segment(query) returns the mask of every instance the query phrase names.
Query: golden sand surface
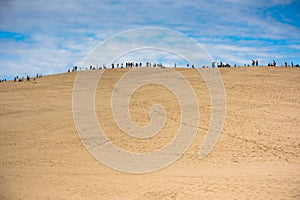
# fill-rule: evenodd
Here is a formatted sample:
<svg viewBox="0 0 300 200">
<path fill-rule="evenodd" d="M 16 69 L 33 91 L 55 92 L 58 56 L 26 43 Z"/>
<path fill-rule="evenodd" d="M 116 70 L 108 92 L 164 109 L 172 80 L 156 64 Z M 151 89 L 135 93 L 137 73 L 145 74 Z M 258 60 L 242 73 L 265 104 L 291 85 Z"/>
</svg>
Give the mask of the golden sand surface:
<svg viewBox="0 0 300 200">
<path fill-rule="evenodd" d="M 76 73 L 70 73 L 47 76 L 33 80 L 15 83 L 11 81 L 0 83 L 0 199 L 116 199 L 226 199 L 300 199 L 300 68 L 260 67 L 245 67 L 241 68 L 219 68 L 224 83 L 226 95 L 226 115 L 224 127 L 218 142 L 210 154 L 203 159 L 199 159 L 199 152 L 210 122 L 211 105 L 209 93 L 206 85 L 195 69 L 177 69 L 191 84 L 198 99 L 201 116 L 197 136 L 190 147 L 179 160 L 167 167 L 158 171 L 142 174 L 133 174 L 116 171 L 96 160 L 83 146 L 75 128 L 72 110 L 72 93 Z M 166 88 L 155 84 L 146 85 L 135 92 L 130 99 L 130 113 L 133 121 L 138 124 L 144 126 L 151 122 L 147 113 L 152 104 L 158 103 L 163 105 L 168 113 L 165 126 L 159 134 L 147 139 L 137 139 L 124 134 L 115 123 L 111 110 L 111 94 L 117 81 L 128 69 L 110 69 L 105 71 L 97 88 L 95 101 L 97 117 L 104 131 L 115 145 L 133 152 L 150 152 L 164 147 L 175 135 L 180 122 L 180 108 L 175 95 Z"/>
</svg>

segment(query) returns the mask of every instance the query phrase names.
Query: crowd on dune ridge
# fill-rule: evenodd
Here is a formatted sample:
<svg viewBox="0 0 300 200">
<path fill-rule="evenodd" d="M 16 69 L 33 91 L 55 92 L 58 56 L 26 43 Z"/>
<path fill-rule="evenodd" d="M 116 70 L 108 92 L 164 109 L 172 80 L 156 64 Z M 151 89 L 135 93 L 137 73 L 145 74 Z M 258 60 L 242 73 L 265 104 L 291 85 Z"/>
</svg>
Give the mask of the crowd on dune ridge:
<svg viewBox="0 0 300 200">
<path fill-rule="evenodd" d="M 152 67 L 165 68 L 166 66 L 161 63 L 152 62 L 154 63 L 148 62 L 143 63 L 141 62 L 127 62 L 123 63 L 112 63 L 110 67 L 109 67 L 104 64 L 100 67 L 91 65 L 88 67 L 82 67 L 74 66 L 70 69 L 68 69 L 68 73 L 73 72 L 85 70 L 98 70 L 110 68 L 112 69 L 117 68 L 123 68 Z M 235 65 L 231 65 L 228 63 L 223 63 L 221 60 L 218 64 L 218 62 L 212 62 L 210 68 L 214 68 L 233 67 L 262 67 L 266 66 L 266 65 L 259 65 L 259 61 L 257 60 L 252 59 L 250 63 L 249 64 L 239 65 L 233 64 Z M 35 80 L 43 76 L 39 73 L 37 73 L 35 77 L 30 77 L 28 74 L 25 79 L 25 77 L 19 77 L 18 75 L 14 77 L 14 82 L 22 82 L 26 80 L 29 81 L 32 79 Z M 292 61 L 289 65 L 286 61 L 283 65 L 278 66 L 275 60 L 271 61 L 273 62 L 268 63 L 267 66 L 281 67 L 293 67 L 291 68 L 298 67 L 299 69 L 299 64 L 294 64 Z M 209 66 L 205 65 L 200 66 L 196 66 L 193 64 L 187 63 L 185 68 L 209 68 Z M 8 80 L 6 79 L 1 79 L 0 82 L 5 82 Z M 174 63 L 172 67 L 176 68 L 178 64 Z"/>
<path fill-rule="evenodd" d="M 85 70 L 98 70 L 110 68 L 112 69 L 117 68 L 123 68 L 144 67 L 154 67 L 165 68 L 166 66 L 161 63 L 152 62 L 147 62 L 144 64 L 141 62 L 125 62 L 125 64 L 123 63 L 112 63 L 110 67 L 103 64 L 100 68 L 97 64 L 97 66 L 90 65 L 89 67 L 83 67 L 73 66 L 73 68 L 72 69 L 68 69 L 68 72 L 73 72 Z M 258 60 L 251 60 L 251 64 L 238 65 L 234 64 L 232 67 L 229 63 L 224 64 L 222 61 L 220 63 L 214 62 L 211 63 L 211 68 L 233 67 L 247 67 L 254 66 L 258 67 L 259 66 L 263 67 L 263 65 L 259 65 L 259 64 Z M 196 66 L 193 64 L 187 63 L 186 66 L 188 68 L 209 68 L 209 66 L 205 65 L 200 66 Z M 294 63 L 289 64 L 285 61 L 283 66 L 282 64 L 281 67 L 299 67 L 299 64 L 294 65 Z M 267 64 L 267 66 L 278 66 L 275 60 L 273 60 L 273 61 Z M 174 68 L 176 68 L 178 64 L 174 63 Z"/>
<path fill-rule="evenodd" d="M 28 75 L 27 74 L 26 78 L 22 77 L 19 77 L 18 75 L 14 77 L 14 82 L 21 82 L 25 81 L 25 79 L 28 81 L 32 80 L 30 79 L 37 80 L 35 79 L 40 78 L 43 76 L 39 73 L 37 73 L 35 77 L 31 77 Z"/>
</svg>

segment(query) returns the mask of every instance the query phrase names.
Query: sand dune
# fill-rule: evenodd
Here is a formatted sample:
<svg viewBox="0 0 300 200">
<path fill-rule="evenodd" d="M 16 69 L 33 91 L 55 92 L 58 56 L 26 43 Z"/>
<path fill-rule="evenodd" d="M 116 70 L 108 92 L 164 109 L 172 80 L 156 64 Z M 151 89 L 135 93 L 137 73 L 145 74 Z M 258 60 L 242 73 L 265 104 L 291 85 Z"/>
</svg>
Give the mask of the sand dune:
<svg viewBox="0 0 300 200">
<path fill-rule="evenodd" d="M 197 96 L 201 115 L 200 126 L 193 144 L 181 158 L 173 164 L 159 171 L 139 175 L 120 172 L 107 167 L 91 156 L 81 143 L 74 124 L 72 109 L 72 92 L 76 73 L 61 74 L 42 77 L 34 81 L 15 83 L 11 81 L 0 83 L 0 199 L 164 199 L 300 199 L 300 68 L 252 67 L 228 68 L 220 69 L 226 92 L 226 119 L 220 139 L 210 154 L 203 159 L 199 159 L 199 151 L 210 122 L 211 103 L 208 90 L 203 80 L 194 69 L 177 69 L 190 82 Z M 172 138 L 180 120 L 180 109 L 175 96 L 165 88 L 154 84 L 143 87 L 134 94 L 130 103 L 131 118 L 138 124 L 145 125 L 150 122 L 147 114 L 149 107 L 154 103 L 163 104 L 168 114 L 165 126 L 161 133 L 145 140 L 133 138 L 123 134 L 114 121 L 111 111 L 110 98 L 114 85 L 127 69 L 105 70 L 97 89 L 96 100 L 96 114 L 104 130 L 115 145 L 134 152 L 149 152 L 164 147 Z"/>
</svg>

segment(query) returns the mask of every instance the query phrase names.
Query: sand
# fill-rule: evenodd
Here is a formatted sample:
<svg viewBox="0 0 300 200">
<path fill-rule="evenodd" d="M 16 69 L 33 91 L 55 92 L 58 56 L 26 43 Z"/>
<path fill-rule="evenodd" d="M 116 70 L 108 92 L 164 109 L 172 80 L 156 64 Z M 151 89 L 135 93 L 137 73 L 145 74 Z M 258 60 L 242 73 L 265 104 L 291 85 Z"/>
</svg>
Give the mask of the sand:
<svg viewBox="0 0 300 200">
<path fill-rule="evenodd" d="M 97 161 L 84 147 L 79 138 L 73 121 L 72 104 L 72 91 L 76 73 L 70 73 L 47 76 L 35 80 L 15 83 L 11 81 L 0 83 L 0 199 L 166 199 L 300 199 L 300 68 L 260 67 L 245 67 L 243 68 L 228 68 L 220 69 L 226 92 L 226 115 L 224 127 L 220 139 L 210 154 L 203 159 L 199 159 L 199 151 L 209 125 L 211 106 L 208 90 L 202 78 L 192 69 L 178 69 L 191 84 L 197 96 L 201 113 L 200 125 L 194 142 L 184 155 L 172 165 L 158 171 L 144 174 L 132 174 L 116 171 Z M 115 83 L 127 69 L 105 70 L 97 89 L 96 100 L 96 113 L 101 125 L 114 144 L 133 152 L 148 152 L 164 147 L 172 138 L 180 120 L 179 106 L 174 95 L 165 88 L 154 84 L 143 87 L 134 94 L 130 103 L 131 118 L 138 124 L 145 125 L 150 122 L 147 112 L 152 103 L 162 103 L 168 112 L 167 123 L 161 133 L 149 139 L 136 139 L 122 133 L 113 120 L 110 104 L 110 96 Z"/>
</svg>

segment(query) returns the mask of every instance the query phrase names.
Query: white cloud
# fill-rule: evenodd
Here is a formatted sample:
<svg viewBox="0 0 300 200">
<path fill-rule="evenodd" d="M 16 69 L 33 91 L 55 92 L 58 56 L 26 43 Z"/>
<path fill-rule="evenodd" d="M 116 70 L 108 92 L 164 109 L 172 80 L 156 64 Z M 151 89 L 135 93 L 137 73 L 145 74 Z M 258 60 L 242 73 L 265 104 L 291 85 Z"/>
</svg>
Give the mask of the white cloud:
<svg viewBox="0 0 300 200">
<path fill-rule="evenodd" d="M 289 45 L 289 48 L 294 48 L 292 49 L 300 50 L 300 44 L 295 44 L 297 45 Z"/>
<path fill-rule="evenodd" d="M 54 73 L 66 71 L 72 65 L 79 65 L 84 58 L 99 42 L 115 34 L 125 30 L 147 26 L 156 26 L 168 28 L 183 32 L 205 46 L 211 56 L 216 59 L 242 63 L 252 58 L 259 58 L 266 61 L 276 56 L 280 59 L 295 59 L 299 52 L 300 27 L 293 24 L 283 15 L 287 19 L 280 21 L 269 13 L 277 6 L 286 6 L 294 2 L 277 0 L 265 1 L 240 1 L 236 0 L 186 1 L 175 0 L 161 1 L 146 0 L 142 1 L 135 0 L 113 1 L 106 0 L 100 1 L 93 0 L 85 1 L 73 0 L 61 1 L 55 0 L 51 1 L 33 0 L 26 1 L 18 0 L 0 1 L 0 30 L 20 33 L 25 35 L 25 40 L 17 42 L 13 40 L 0 39 L 0 62 L 5 63 L 0 70 L 0 78 L 6 75 L 12 76 L 18 73 L 33 73 L 37 71 L 47 73 Z M 167 38 L 164 42 L 173 43 L 173 50 L 179 52 L 182 46 L 171 38 Z M 191 56 L 197 58 L 196 54 L 191 51 Z M 106 54 L 114 49 L 107 49 Z M 184 49 L 193 49 L 188 47 Z"/>
</svg>

